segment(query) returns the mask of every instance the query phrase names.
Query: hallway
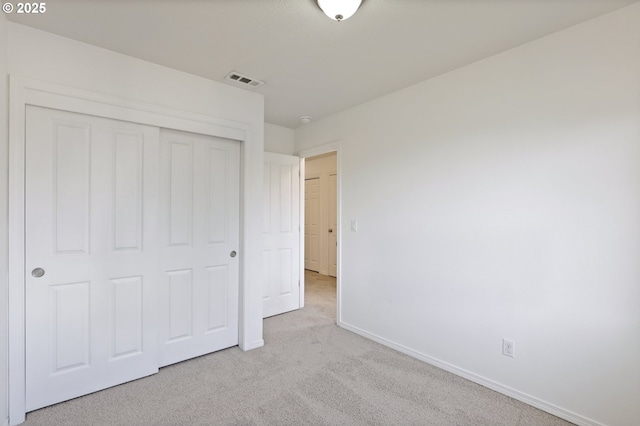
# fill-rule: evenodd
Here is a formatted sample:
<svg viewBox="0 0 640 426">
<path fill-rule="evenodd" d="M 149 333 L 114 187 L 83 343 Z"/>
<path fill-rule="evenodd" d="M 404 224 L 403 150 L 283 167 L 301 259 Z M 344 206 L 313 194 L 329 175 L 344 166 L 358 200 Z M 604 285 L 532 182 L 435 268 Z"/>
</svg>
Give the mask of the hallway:
<svg viewBox="0 0 640 426">
<path fill-rule="evenodd" d="M 305 270 L 305 306 L 311 306 L 321 312 L 323 316 L 332 319 L 335 324 L 336 321 L 336 299 L 337 293 L 336 282 L 336 278 L 330 276 L 322 275 L 316 272 Z"/>
</svg>

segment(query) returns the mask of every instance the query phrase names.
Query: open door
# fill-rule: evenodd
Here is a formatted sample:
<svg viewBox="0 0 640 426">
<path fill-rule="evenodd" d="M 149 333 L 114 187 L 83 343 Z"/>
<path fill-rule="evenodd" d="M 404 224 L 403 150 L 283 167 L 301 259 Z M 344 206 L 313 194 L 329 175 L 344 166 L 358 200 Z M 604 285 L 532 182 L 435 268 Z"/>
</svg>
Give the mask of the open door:
<svg viewBox="0 0 640 426">
<path fill-rule="evenodd" d="M 263 251 L 263 317 L 268 317 L 301 308 L 300 289 L 300 157 L 269 153 L 264 153 Z"/>
</svg>

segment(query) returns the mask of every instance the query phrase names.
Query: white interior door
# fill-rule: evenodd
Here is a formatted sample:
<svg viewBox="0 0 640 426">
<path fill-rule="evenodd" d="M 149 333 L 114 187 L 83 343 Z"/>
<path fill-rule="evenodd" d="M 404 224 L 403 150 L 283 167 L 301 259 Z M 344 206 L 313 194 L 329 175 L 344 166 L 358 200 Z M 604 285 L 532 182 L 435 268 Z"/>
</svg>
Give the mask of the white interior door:
<svg viewBox="0 0 640 426">
<path fill-rule="evenodd" d="M 304 257 L 305 269 L 317 272 L 319 271 L 320 253 L 320 191 L 319 178 L 305 179 L 305 216 L 304 233 L 305 248 Z"/>
<path fill-rule="evenodd" d="M 328 251 L 328 269 L 329 275 L 335 277 L 337 274 L 337 234 L 338 230 L 337 223 L 337 174 L 330 174 L 328 179 L 329 183 L 328 192 L 328 220 L 329 224 Z"/>
<path fill-rule="evenodd" d="M 238 344 L 238 318 L 239 254 L 239 181 L 240 147 L 238 142 L 207 136 L 168 130 L 161 130 L 162 258 L 162 330 L 160 362 L 162 366 L 198 356 Z"/>
<path fill-rule="evenodd" d="M 268 317 L 300 308 L 300 249 L 300 158 L 281 154 L 264 153 L 264 190 L 263 233 L 264 237 L 263 260 L 263 317 Z"/>
<path fill-rule="evenodd" d="M 158 179 L 158 128 L 37 107 L 26 107 L 26 280 L 26 407 L 29 411 L 157 372 L 157 300 L 155 296 L 159 281 L 157 241 Z"/>
</svg>

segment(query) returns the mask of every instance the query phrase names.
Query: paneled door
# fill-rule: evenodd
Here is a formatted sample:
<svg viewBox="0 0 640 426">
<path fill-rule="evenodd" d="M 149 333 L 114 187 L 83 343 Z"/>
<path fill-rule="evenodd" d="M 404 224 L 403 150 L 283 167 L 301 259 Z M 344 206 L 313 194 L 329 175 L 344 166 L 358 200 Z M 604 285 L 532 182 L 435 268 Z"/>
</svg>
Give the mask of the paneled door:
<svg viewBox="0 0 640 426">
<path fill-rule="evenodd" d="M 239 181 L 240 147 L 238 142 L 207 136 L 168 130 L 161 130 L 161 197 L 162 223 L 161 238 L 162 296 L 161 309 L 162 313 L 160 365 L 164 366 L 238 344 L 239 260 L 242 255 L 239 251 Z"/>
<path fill-rule="evenodd" d="M 304 259 L 305 269 L 317 272 L 319 271 L 320 253 L 320 191 L 319 178 L 305 179 L 305 213 L 304 236 L 305 246 Z"/>
<path fill-rule="evenodd" d="M 154 373 L 158 371 L 157 306 L 156 290 L 159 284 L 157 219 L 159 179 L 159 129 L 152 127 L 62 111 L 28 106 L 26 113 L 26 272 L 26 410 L 30 411 Z"/>
<path fill-rule="evenodd" d="M 300 308 L 300 174 L 300 157 L 265 152 L 264 157 L 263 250 L 263 317 L 268 317 Z"/>
<path fill-rule="evenodd" d="M 337 273 L 337 234 L 338 230 L 337 223 L 337 174 L 330 174 L 328 179 L 329 183 L 328 194 L 328 221 L 329 225 L 328 250 L 328 272 L 330 276 L 336 277 Z"/>
</svg>

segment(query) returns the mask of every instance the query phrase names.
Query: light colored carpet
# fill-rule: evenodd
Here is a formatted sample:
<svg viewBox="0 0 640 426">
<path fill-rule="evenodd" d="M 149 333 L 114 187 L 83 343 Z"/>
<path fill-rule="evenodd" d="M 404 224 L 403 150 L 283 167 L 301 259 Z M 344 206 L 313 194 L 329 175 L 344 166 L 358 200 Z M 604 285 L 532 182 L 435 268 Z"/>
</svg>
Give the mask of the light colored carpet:
<svg viewBox="0 0 640 426">
<path fill-rule="evenodd" d="M 335 279 L 308 272 L 306 280 L 306 308 L 265 320 L 265 347 L 245 353 L 236 347 L 164 368 L 158 374 L 30 413 L 25 425 L 357 425 L 492 425 L 525 426 L 530 425 L 561 426 L 569 423 L 522 403 L 339 328 L 335 324 Z"/>
</svg>

